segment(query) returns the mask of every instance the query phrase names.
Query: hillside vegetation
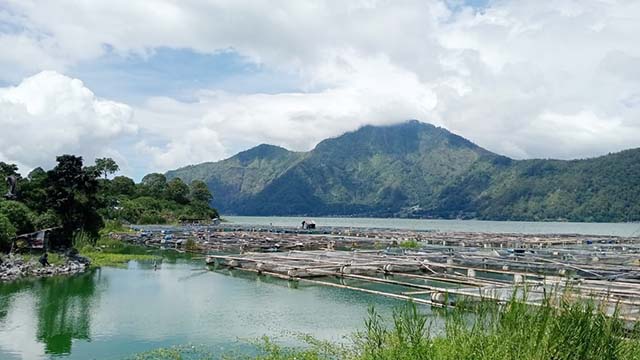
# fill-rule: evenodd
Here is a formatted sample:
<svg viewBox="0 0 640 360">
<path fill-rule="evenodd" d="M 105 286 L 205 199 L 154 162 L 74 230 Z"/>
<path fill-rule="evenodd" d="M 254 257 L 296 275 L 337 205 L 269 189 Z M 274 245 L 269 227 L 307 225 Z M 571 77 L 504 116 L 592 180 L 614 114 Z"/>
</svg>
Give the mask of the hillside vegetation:
<svg viewBox="0 0 640 360">
<path fill-rule="evenodd" d="M 218 209 L 225 214 L 254 215 L 315 215 L 388 216 L 434 218 L 469 218 L 501 220 L 636 221 L 640 221 L 640 148 L 591 159 L 577 160 L 515 160 L 488 151 L 463 138 L 444 129 L 416 121 L 410 121 L 398 125 L 377 127 L 368 126 L 335 138 L 324 140 L 309 152 L 295 152 L 269 145 L 261 145 L 222 161 L 190 166 L 166 173 L 168 179 L 180 178 L 186 183 L 196 180 L 203 180 L 215 196 Z"/>
</svg>

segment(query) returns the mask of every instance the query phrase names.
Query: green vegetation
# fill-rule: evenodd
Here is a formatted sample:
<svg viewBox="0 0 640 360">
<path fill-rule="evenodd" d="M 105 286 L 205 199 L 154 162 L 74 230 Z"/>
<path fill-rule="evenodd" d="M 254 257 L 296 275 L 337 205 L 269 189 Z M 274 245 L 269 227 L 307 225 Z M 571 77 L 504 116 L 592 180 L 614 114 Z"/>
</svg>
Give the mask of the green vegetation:
<svg viewBox="0 0 640 360">
<path fill-rule="evenodd" d="M 96 243 L 95 245 L 87 244 L 77 247 L 82 255 L 88 257 L 91 261 L 91 265 L 95 267 L 110 266 L 116 267 L 125 266 L 128 262 L 133 260 L 140 261 L 149 261 L 160 260 L 160 257 L 149 253 L 146 249 L 135 245 L 126 244 L 119 240 L 109 238 L 104 234 Z"/>
<path fill-rule="evenodd" d="M 492 220 L 531 220 L 536 221 L 559 220 L 582 221 L 640 221 L 640 148 L 591 159 L 566 161 L 554 160 L 514 160 L 490 152 L 444 129 L 415 121 L 398 125 L 382 127 L 366 126 L 358 130 L 320 143 L 311 152 L 297 153 L 269 145 L 262 145 L 222 161 L 191 166 L 168 172 L 168 179 L 180 178 L 186 181 L 203 180 L 216 195 L 217 203 L 222 213 L 248 215 L 336 215 L 389 216 L 431 218 L 474 218 Z"/>
<path fill-rule="evenodd" d="M 119 166 L 110 158 L 96 159 L 95 165 L 84 166 L 82 157 L 70 155 L 57 156 L 57 165 L 48 172 L 36 167 L 25 179 L 20 175 L 16 165 L 0 162 L 0 193 L 5 194 L 8 189 L 4 179 L 11 176 L 17 179 L 16 193 L 0 199 L 0 251 L 9 249 L 15 236 L 53 227 L 48 247 L 64 249 L 71 246 L 81 249 L 96 247 L 102 229 L 108 232 L 123 230 L 121 223 L 150 224 L 174 223 L 181 221 L 208 220 L 217 217 L 217 211 L 210 207 L 212 196 L 204 182 L 195 180 L 188 185 L 178 179 L 167 180 L 163 174 L 149 174 L 137 185 L 132 179 L 122 176 L 117 176 L 110 180 L 108 176 L 118 171 Z M 104 262 L 122 262 L 126 257 L 121 254 L 107 259 L 104 255 L 92 254 L 96 260 Z"/>
<path fill-rule="evenodd" d="M 413 240 L 409 240 L 403 241 L 398 245 L 402 248 L 409 249 L 416 249 L 420 248 L 420 245 L 418 241 L 411 239 Z"/>
<path fill-rule="evenodd" d="M 9 248 L 11 240 L 16 234 L 16 230 L 10 221 L 4 214 L 0 214 L 0 248 Z"/>
<path fill-rule="evenodd" d="M 83 251 L 81 255 L 88 257 L 91 261 L 91 266 L 96 267 L 110 266 L 113 267 L 124 267 L 130 261 L 152 261 L 160 259 L 160 257 L 154 255 L 146 254 L 122 254 L 105 252 L 95 251 Z"/>
</svg>

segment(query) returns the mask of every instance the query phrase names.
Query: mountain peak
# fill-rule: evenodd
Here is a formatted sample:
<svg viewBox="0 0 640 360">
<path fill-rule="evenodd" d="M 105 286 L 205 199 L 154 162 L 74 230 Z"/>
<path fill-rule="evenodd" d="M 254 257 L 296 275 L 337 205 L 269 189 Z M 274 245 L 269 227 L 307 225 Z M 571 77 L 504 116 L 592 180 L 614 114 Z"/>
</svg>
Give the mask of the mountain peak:
<svg viewBox="0 0 640 360">
<path fill-rule="evenodd" d="M 216 206 L 222 213 L 248 215 L 337 215 L 466 218 L 530 220 L 559 219 L 602 221 L 640 220 L 640 207 L 626 208 L 622 206 L 601 211 L 600 198 L 615 199 L 616 204 L 640 204 L 640 182 L 636 181 L 640 172 L 640 151 L 628 151 L 593 159 L 568 161 L 552 160 L 514 160 L 491 153 L 468 140 L 443 128 L 415 120 L 409 121 L 383 126 L 368 125 L 334 138 L 323 140 L 310 152 L 293 152 L 277 146 L 262 144 L 223 161 L 185 168 L 168 174 L 189 182 L 194 179 L 205 180 L 214 195 Z"/>
<path fill-rule="evenodd" d="M 237 159 L 242 162 L 248 162 L 252 161 L 256 159 L 268 159 L 277 157 L 286 154 L 291 153 L 291 151 L 279 146 L 267 144 L 263 143 L 247 150 L 241 152 L 234 156 Z"/>
</svg>

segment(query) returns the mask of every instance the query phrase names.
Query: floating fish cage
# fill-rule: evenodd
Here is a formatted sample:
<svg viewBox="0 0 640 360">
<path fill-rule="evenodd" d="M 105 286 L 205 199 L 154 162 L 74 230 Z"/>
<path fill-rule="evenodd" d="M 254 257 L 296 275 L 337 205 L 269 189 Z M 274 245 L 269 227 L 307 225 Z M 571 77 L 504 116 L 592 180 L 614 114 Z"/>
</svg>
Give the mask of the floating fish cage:
<svg viewBox="0 0 640 360">
<path fill-rule="evenodd" d="M 633 244 L 623 253 L 608 250 L 603 256 L 599 249 L 566 249 L 518 252 L 495 249 L 460 247 L 446 249 L 439 246 L 425 246 L 418 251 L 391 252 L 380 250 L 338 251 L 331 250 L 293 251 L 274 253 L 253 252 L 235 255 L 208 255 L 205 262 L 216 267 L 230 268 L 293 281 L 348 289 L 440 307 L 454 306 L 461 301 L 490 300 L 505 304 L 515 296 L 532 305 L 539 305 L 546 300 L 558 302 L 567 299 L 597 301 L 610 315 L 615 312 L 624 319 L 637 320 L 640 313 L 640 272 L 637 264 L 640 248 Z M 381 284 L 392 285 L 397 291 L 372 290 L 365 284 Z M 335 278 L 346 279 L 343 283 L 331 281 Z"/>
</svg>

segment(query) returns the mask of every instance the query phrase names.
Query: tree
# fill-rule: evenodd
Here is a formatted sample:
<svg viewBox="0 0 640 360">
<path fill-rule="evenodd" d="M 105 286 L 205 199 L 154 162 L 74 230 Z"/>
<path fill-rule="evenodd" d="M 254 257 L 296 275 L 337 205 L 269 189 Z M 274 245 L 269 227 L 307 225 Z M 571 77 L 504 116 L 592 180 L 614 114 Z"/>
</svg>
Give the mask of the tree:
<svg viewBox="0 0 640 360">
<path fill-rule="evenodd" d="M 13 164 L 9 164 L 4 162 L 0 162 L 0 175 L 4 177 L 11 175 L 15 175 L 18 176 L 19 174 L 17 165 Z"/>
<path fill-rule="evenodd" d="M 26 179 L 21 179 L 19 183 L 20 193 L 20 201 L 22 202 L 33 211 L 40 213 L 47 211 L 46 188 L 47 173 L 43 169 L 38 167 L 30 172 Z"/>
<path fill-rule="evenodd" d="M 143 177 L 140 186 L 140 194 L 143 196 L 162 197 L 164 196 L 167 183 L 166 177 L 162 174 L 156 173 L 152 173 Z"/>
<path fill-rule="evenodd" d="M 189 187 L 179 178 L 175 178 L 167 183 L 165 195 L 166 199 L 174 201 L 180 204 L 186 204 L 189 202 L 188 198 L 190 191 Z"/>
<path fill-rule="evenodd" d="M 61 225 L 60 220 L 57 215 L 53 210 L 48 210 L 41 214 L 40 214 L 35 217 L 33 223 L 36 230 L 45 229 L 57 227 Z"/>
<path fill-rule="evenodd" d="M 29 233 L 34 231 L 34 227 L 32 222 L 33 214 L 29 208 L 21 202 L 15 201 L 4 201 L 0 203 L 0 214 L 4 215 L 13 225 L 17 234 Z"/>
<path fill-rule="evenodd" d="M 97 198 L 98 182 L 96 178 L 98 172 L 83 168 L 83 158 L 71 155 L 57 156 L 57 166 L 47 173 L 47 203 L 56 213 L 60 219 L 62 225 L 61 238 L 61 245 L 70 246 L 74 231 L 83 230 L 94 239 L 97 239 L 99 229 L 103 226 L 103 221 L 97 211 L 101 204 Z"/>
<path fill-rule="evenodd" d="M 107 179 L 108 175 L 119 171 L 119 167 L 113 159 L 109 158 L 96 158 L 94 168 L 102 175 Z"/>
<path fill-rule="evenodd" d="M 190 201 L 197 203 L 205 204 L 209 205 L 212 200 L 212 195 L 207 185 L 203 181 L 199 180 L 193 180 L 190 185 L 190 192 L 189 197 Z"/>
<path fill-rule="evenodd" d="M 124 195 L 131 196 L 135 194 L 136 188 L 135 182 L 130 178 L 123 176 L 116 176 L 111 180 L 110 187 L 110 193 L 113 195 Z"/>
<path fill-rule="evenodd" d="M 9 248 L 11 241 L 16 235 L 16 230 L 8 218 L 4 215 L 0 213 L 0 246 L 3 250 L 7 250 Z"/>
</svg>

